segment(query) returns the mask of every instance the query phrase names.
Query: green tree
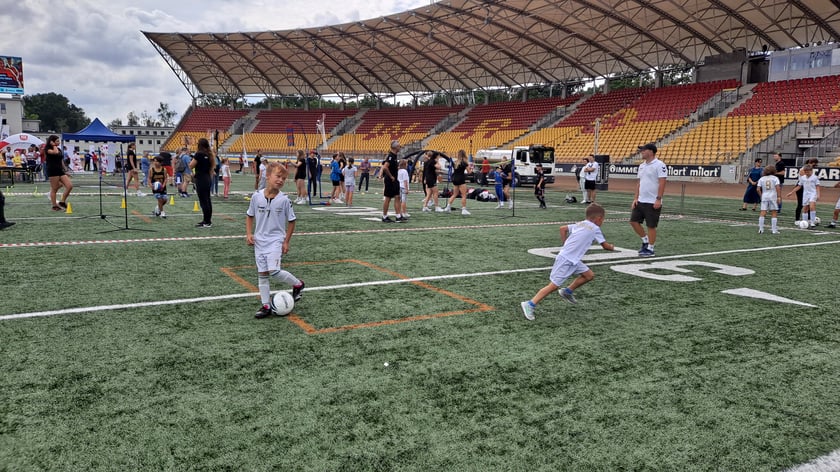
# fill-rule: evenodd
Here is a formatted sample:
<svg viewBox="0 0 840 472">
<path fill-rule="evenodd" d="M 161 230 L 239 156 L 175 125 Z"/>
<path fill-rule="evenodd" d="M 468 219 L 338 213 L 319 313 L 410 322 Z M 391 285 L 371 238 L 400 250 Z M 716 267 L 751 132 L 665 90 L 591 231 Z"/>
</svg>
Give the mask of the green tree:
<svg viewBox="0 0 840 472">
<path fill-rule="evenodd" d="M 70 103 L 64 95 L 52 93 L 38 94 L 23 97 L 25 116 L 41 120 L 41 130 L 48 132 L 72 132 L 80 130 L 92 122 L 85 114 L 84 110 Z"/>
<path fill-rule="evenodd" d="M 122 126 L 122 119 L 120 118 L 115 118 L 115 119 L 111 121 L 108 125 L 109 128 L 118 127 Z"/>
<path fill-rule="evenodd" d="M 172 111 L 167 103 L 160 102 L 157 111 L 157 116 L 161 125 L 167 127 L 174 126 L 174 119 L 177 115 L 176 111 Z"/>
<path fill-rule="evenodd" d="M 131 126 L 133 127 L 138 126 L 140 122 L 140 118 L 138 117 L 134 111 L 132 111 L 128 113 L 127 118 L 127 126 Z"/>
</svg>

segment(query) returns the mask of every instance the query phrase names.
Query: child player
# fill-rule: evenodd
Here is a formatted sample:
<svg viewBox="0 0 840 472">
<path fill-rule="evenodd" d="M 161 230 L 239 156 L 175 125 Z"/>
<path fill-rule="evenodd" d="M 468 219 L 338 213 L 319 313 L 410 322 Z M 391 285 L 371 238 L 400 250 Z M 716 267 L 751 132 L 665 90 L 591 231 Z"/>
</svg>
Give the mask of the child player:
<svg viewBox="0 0 840 472">
<path fill-rule="evenodd" d="M 157 205 L 153 212 L 154 216 L 166 219 L 166 214 L 164 210 L 164 206 L 167 200 L 167 187 L 168 175 L 166 169 L 162 166 L 163 159 L 158 155 L 154 160 L 152 165 L 149 170 L 148 175 L 148 185 L 153 191 L 153 195 L 156 199 Z M 160 183 L 159 188 L 155 189 L 155 183 Z"/>
<path fill-rule="evenodd" d="M 760 197 L 760 211 L 758 223 L 760 233 L 764 232 L 765 217 L 768 210 L 771 212 L 771 234 L 779 234 L 777 225 L 778 219 L 778 209 L 781 202 L 781 185 L 776 173 L 775 165 L 771 164 L 764 168 L 762 177 L 757 180 L 756 189 Z"/>
<path fill-rule="evenodd" d="M 296 218 L 290 201 L 286 194 L 280 192 L 287 176 L 287 169 L 280 162 L 271 162 L 265 167 L 266 187 L 253 193 L 246 215 L 246 242 L 254 247 L 258 276 L 258 286 L 262 306 L 255 314 L 255 318 L 264 318 L 274 313 L 270 306 L 270 276 L 293 287 L 292 296 L 295 301 L 301 300 L 304 283 L 289 272 L 281 269 L 281 257 L 288 252 L 291 238 L 294 232 Z"/>
<path fill-rule="evenodd" d="M 561 297 L 573 304 L 577 302 L 572 292 L 582 285 L 594 279 L 594 272 L 580 260 L 594 241 L 598 243 L 606 250 L 613 251 L 616 246 L 607 242 L 600 228 L 604 221 L 605 211 L 600 205 L 593 203 L 586 207 L 586 219 L 573 225 L 565 225 L 560 227 L 560 234 L 563 246 L 556 257 L 549 277 L 550 281 L 548 285 L 539 290 L 531 300 L 522 302 L 521 306 L 525 317 L 529 320 L 535 320 L 535 309 L 537 304 L 548 295 L 559 288 L 564 281 L 571 276 L 577 274 L 578 276 L 568 287 L 558 290 Z"/>
</svg>

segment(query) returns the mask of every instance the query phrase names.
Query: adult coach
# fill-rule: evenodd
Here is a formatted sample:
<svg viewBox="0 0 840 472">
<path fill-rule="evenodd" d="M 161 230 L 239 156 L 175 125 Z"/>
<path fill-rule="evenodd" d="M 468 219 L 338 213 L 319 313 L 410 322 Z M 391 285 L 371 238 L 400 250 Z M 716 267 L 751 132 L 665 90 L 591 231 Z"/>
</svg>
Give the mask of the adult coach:
<svg viewBox="0 0 840 472">
<path fill-rule="evenodd" d="M 665 164 L 656 158 L 657 147 L 652 142 L 638 147 L 645 161 L 638 166 L 638 186 L 631 207 L 630 224 L 642 241 L 642 246 L 638 253 L 639 257 L 651 257 L 655 255 L 654 248 L 656 240 L 658 223 L 660 218 L 663 197 L 668 172 Z M 647 225 L 647 235 L 642 225 L 643 220 Z"/>
<path fill-rule="evenodd" d="M 401 222 L 405 222 L 400 213 L 401 204 L 399 184 L 397 179 L 398 167 L 398 154 L 401 148 L 401 144 L 397 140 L 393 140 L 390 146 L 390 150 L 381 168 L 380 177 L 384 179 L 384 189 L 383 193 L 384 197 L 382 223 L 392 223 L 395 221 L 387 216 L 391 199 L 394 199 L 394 209 L 397 216 L 396 221 Z"/>
</svg>

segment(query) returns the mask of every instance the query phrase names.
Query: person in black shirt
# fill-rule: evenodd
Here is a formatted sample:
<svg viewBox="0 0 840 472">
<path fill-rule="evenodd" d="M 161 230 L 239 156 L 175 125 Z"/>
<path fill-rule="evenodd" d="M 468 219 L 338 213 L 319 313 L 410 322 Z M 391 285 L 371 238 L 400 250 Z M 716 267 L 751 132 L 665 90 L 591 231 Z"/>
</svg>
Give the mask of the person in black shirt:
<svg viewBox="0 0 840 472">
<path fill-rule="evenodd" d="M 395 140 L 391 142 L 390 151 L 382 165 L 380 177 L 384 179 L 384 189 L 383 193 L 384 197 L 382 221 L 385 223 L 391 223 L 395 221 L 387 216 L 391 199 L 394 199 L 394 209 L 397 216 L 396 221 L 401 222 L 407 221 L 400 215 L 399 210 L 401 207 L 399 184 L 397 179 L 398 167 L 398 154 L 401 148 L 399 141 Z"/>
<path fill-rule="evenodd" d="M 778 153 L 774 153 L 773 155 L 775 170 L 775 174 L 779 180 L 781 186 L 783 186 L 785 178 L 786 169 L 786 165 L 783 161 L 781 155 Z M 782 206 L 781 200 L 778 206 L 778 210 L 780 213 Z"/>
<path fill-rule="evenodd" d="M 201 228 L 208 228 L 212 227 L 212 203 L 210 198 L 212 182 L 215 178 L 216 159 L 210 147 L 209 142 L 206 138 L 200 138 L 197 143 L 197 150 L 190 162 L 190 167 L 193 172 L 196 191 L 203 214 L 203 219 L 195 226 Z"/>
</svg>

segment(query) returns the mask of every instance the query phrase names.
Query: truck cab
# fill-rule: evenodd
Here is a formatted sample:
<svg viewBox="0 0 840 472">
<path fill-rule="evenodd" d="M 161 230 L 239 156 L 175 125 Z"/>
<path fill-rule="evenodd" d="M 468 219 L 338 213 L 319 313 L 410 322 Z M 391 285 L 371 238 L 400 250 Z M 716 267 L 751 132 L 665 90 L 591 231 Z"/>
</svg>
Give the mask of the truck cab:
<svg viewBox="0 0 840 472">
<path fill-rule="evenodd" d="M 536 183 L 537 179 L 535 167 L 539 163 L 542 167 L 546 183 L 554 183 L 554 147 L 539 145 L 518 146 L 508 150 L 502 150 L 494 149 L 477 151 L 474 160 L 476 171 L 473 177 L 474 181 L 481 178 L 480 169 L 485 156 L 493 169 L 498 165 L 505 165 L 512 160 L 515 160 L 515 167 L 516 185 L 532 185 Z"/>
</svg>

